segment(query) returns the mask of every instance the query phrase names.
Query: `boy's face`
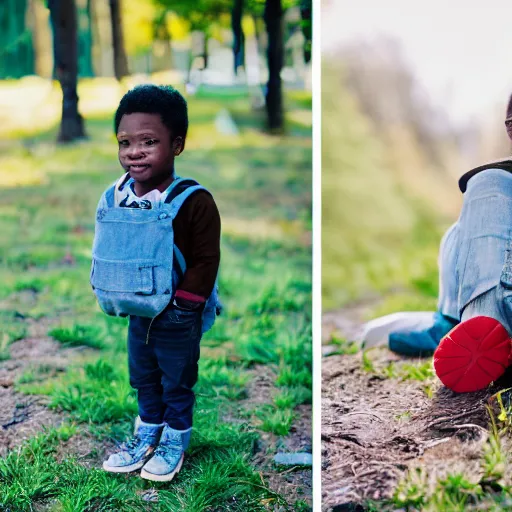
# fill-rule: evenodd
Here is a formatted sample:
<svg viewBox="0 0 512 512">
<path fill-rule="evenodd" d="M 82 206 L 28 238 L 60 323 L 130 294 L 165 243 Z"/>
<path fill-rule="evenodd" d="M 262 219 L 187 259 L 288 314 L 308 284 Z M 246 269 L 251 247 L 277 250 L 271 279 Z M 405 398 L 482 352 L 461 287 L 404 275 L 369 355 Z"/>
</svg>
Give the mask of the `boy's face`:
<svg viewBox="0 0 512 512">
<path fill-rule="evenodd" d="M 118 129 L 117 137 L 119 145 L 119 160 L 122 166 L 136 182 L 147 185 L 157 186 L 171 177 L 173 172 L 175 156 L 179 155 L 183 150 L 184 140 L 180 137 L 173 138 L 172 134 L 162 121 L 158 114 L 138 113 L 124 114 L 121 120 Z"/>
</svg>

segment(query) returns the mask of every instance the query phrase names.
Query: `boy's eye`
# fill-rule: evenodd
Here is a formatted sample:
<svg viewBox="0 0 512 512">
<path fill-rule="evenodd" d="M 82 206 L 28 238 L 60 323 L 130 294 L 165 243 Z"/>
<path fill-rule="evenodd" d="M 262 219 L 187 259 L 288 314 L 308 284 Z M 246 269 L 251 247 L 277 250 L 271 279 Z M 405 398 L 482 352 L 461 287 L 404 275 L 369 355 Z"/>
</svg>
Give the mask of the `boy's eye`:
<svg viewBox="0 0 512 512">
<path fill-rule="evenodd" d="M 153 139 L 148 139 L 150 140 L 146 140 L 146 145 L 153 145 L 157 143 L 157 141 Z"/>
<path fill-rule="evenodd" d="M 128 146 L 129 142 L 126 140 L 119 140 L 118 142 L 120 146 Z"/>
</svg>

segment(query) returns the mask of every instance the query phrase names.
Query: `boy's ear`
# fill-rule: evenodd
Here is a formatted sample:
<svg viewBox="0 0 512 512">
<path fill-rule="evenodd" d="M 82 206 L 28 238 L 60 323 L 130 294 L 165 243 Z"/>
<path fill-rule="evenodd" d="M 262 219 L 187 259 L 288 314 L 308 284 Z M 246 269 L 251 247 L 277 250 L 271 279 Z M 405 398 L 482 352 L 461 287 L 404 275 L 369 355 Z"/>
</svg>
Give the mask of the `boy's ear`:
<svg viewBox="0 0 512 512">
<path fill-rule="evenodd" d="M 185 140 L 183 137 L 179 136 L 175 138 L 174 139 L 172 143 L 172 149 L 175 156 L 179 155 L 183 152 L 185 144 Z"/>
</svg>

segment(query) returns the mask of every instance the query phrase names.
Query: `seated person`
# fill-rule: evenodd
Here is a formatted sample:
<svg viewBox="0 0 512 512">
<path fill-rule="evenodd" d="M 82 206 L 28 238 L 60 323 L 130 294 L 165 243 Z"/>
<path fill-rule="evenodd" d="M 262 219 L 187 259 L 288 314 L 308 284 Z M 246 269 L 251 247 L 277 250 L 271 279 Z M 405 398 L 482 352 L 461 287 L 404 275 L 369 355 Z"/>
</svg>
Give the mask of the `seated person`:
<svg viewBox="0 0 512 512">
<path fill-rule="evenodd" d="M 440 291 L 437 312 L 430 315 L 431 321 L 425 320 L 425 313 L 420 321 L 412 315 L 402 317 L 402 326 L 389 333 L 389 349 L 405 355 L 429 355 L 434 353 L 434 365 L 437 374 L 445 385 L 457 392 L 473 391 L 484 388 L 499 377 L 509 364 L 512 329 L 512 157 L 479 166 L 464 174 L 459 181 L 459 186 L 464 195 L 463 206 L 458 220 L 445 234 L 441 242 L 439 258 L 440 274 Z M 512 96 L 510 97 L 505 124 L 512 142 Z M 386 320 L 381 319 L 379 326 L 381 335 L 385 328 Z M 417 325 L 411 329 L 402 327 L 411 322 Z M 367 329 L 366 338 L 372 338 L 372 329 Z"/>
</svg>

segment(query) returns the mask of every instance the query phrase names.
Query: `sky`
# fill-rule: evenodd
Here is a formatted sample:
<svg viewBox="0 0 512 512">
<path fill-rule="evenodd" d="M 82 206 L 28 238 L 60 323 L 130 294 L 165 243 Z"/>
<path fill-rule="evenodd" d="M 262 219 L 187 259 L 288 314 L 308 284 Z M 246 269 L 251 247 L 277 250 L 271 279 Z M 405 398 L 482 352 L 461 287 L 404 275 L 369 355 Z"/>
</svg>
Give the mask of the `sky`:
<svg viewBox="0 0 512 512">
<path fill-rule="evenodd" d="M 429 95 L 434 103 L 445 106 L 447 115 L 456 123 L 462 123 L 468 119 L 487 117 L 493 107 L 505 111 L 509 96 L 512 92 L 512 2 L 508 0 L 384 0 L 324 0 L 321 19 L 322 51 L 324 56 L 346 42 L 352 42 L 359 38 L 372 39 L 379 33 L 395 36 L 402 43 L 405 55 L 422 87 Z"/>
</svg>

